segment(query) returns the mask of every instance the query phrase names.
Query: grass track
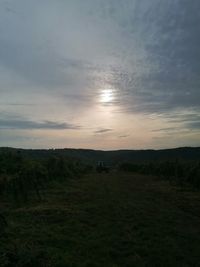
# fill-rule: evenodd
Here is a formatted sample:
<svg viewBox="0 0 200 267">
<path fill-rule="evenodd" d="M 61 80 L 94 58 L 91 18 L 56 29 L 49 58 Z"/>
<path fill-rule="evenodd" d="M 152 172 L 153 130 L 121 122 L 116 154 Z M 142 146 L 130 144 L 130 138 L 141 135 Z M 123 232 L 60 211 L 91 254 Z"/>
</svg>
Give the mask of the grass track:
<svg viewBox="0 0 200 267">
<path fill-rule="evenodd" d="M 107 267 L 146 266 L 200 266 L 200 192 L 184 191 L 179 188 L 170 186 L 168 182 L 157 180 L 153 177 L 122 173 L 100 174 L 95 173 L 76 180 L 71 180 L 63 184 L 52 184 L 45 193 L 45 200 L 39 204 L 33 203 L 23 207 L 11 208 L 5 212 L 8 218 L 9 226 L 7 231 L 9 241 L 6 246 L 17 254 L 19 259 L 16 266 L 45 266 L 74 267 L 79 266 L 90 267 L 103 266 Z"/>
</svg>

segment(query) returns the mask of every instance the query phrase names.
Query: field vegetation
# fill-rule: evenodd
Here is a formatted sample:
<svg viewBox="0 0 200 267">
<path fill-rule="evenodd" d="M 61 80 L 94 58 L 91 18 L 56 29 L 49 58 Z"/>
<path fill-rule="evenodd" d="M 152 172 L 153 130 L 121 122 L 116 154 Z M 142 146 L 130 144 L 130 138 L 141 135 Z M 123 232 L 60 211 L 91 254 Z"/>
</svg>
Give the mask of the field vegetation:
<svg viewBox="0 0 200 267">
<path fill-rule="evenodd" d="M 62 155 L 51 154 L 47 157 L 24 156 L 21 152 L 14 151 L 4 152 L 0 156 L 0 266 L 5 267 L 55 267 L 89 267 L 164 266 L 199 266 L 200 258 L 200 201 L 199 178 L 199 165 L 197 161 L 163 161 L 159 163 L 150 162 L 136 163 L 130 162 L 116 163 L 109 173 L 97 173 L 88 162 Z"/>
<path fill-rule="evenodd" d="M 165 180 L 167 180 L 180 186 L 190 186 L 197 189 L 200 189 L 200 161 L 190 161 L 172 160 L 168 160 L 166 161 L 161 161 L 153 162 L 153 161 L 142 163 L 124 162 L 119 165 L 119 169 L 122 171 L 138 173 L 148 175 L 153 175 L 157 177 L 159 177 Z"/>
</svg>

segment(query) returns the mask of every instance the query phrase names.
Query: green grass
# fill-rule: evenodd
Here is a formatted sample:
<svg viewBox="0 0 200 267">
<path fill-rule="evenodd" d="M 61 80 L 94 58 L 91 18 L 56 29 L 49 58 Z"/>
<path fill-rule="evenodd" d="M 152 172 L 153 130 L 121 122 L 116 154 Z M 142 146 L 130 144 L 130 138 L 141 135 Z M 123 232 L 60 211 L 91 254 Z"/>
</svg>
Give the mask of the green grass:
<svg viewBox="0 0 200 267">
<path fill-rule="evenodd" d="M 63 184 L 55 183 L 50 185 L 46 190 L 42 203 L 34 202 L 21 206 L 13 206 L 5 202 L 1 204 L 1 208 L 8 219 L 8 227 L 1 239 L 1 250 L 0 266 L 45 266 L 74 267 L 78 266 L 89 267 L 103 266 L 107 267 L 144 266 L 200 266 L 200 193 L 171 186 L 168 182 L 157 180 L 153 177 L 118 172 L 109 174 L 91 174 L 79 179 L 70 180 Z"/>
</svg>

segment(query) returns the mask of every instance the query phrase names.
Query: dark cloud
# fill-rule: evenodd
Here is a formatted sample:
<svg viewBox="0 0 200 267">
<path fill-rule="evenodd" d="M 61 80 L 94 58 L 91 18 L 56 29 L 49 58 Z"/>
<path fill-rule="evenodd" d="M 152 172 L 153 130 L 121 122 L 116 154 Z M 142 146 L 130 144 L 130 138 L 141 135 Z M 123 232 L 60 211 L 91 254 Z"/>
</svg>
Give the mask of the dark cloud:
<svg viewBox="0 0 200 267">
<path fill-rule="evenodd" d="M 110 128 L 106 129 L 107 128 L 103 129 L 100 129 L 95 131 L 94 133 L 97 134 L 101 134 L 113 131 L 113 129 L 108 129 Z"/>
<path fill-rule="evenodd" d="M 50 121 L 42 121 L 38 122 L 21 118 L 12 118 L 8 119 L 0 119 L 0 129 L 7 129 L 34 130 L 38 129 L 49 130 L 59 130 L 72 129 L 76 129 L 74 130 L 80 129 L 80 126 L 67 123 L 64 122 L 62 123 Z"/>
<path fill-rule="evenodd" d="M 199 116 L 196 114 L 184 114 L 186 115 L 180 114 L 173 115 L 169 116 L 168 116 L 170 127 L 155 129 L 151 132 L 164 134 L 171 135 L 169 134 L 174 135 L 181 134 L 185 133 L 198 132 L 200 128 L 200 116 Z"/>
<path fill-rule="evenodd" d="M 193 129 L 200 130 L 200 121 L 196 122 L 192 122 L 186 123 L 186 125 L 189 129 Z"/>
<path fill-rule="evenodd" d="M 128 135 L 123 135 L 119 136 L 119 138 L 126 138 L 130 136 Z"/>
<path fill-rule="evenodd" d="M 179 123 L 184 123 L 199 122 L 200 120 L 200 113 L 199 115 L 197 110 L 196 113 L 191 113 L 191 112 L 188 114 L 184 114 L 186 113 L 181 114 L 180 112 L 175 114 L 173 112 L 171 115 L 169 114 L 165 117 L 170 120 L 168 121 L 176 124 Z"/>
<path fill-rule="evenodd" d="M 163 128 L 152 130 L 152 132 L 169 132 L 174 131 L 180 128 L 174 127 L 166 127 L 168 128 Z"/>
</svg>

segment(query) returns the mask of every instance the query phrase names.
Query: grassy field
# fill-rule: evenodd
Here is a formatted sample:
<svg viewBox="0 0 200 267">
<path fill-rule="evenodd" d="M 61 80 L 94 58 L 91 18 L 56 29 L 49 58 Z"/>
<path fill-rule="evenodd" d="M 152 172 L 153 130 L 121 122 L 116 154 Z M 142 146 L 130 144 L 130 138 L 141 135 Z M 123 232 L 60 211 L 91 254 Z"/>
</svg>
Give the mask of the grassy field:
<svg viewBox="0 0 200 267">
<path fill-rule="evenodd" d="M 46 266 L 73 267 L 80 266 L 94 267 L 157 266 L 200 266 L 200 193 L 173 186 L 166 181 L 162 181 L 150 176 L 114 172 L 109 174 L 90 174 L 78 179 L 72 179 L 64 183 L 51 183 L 45 191 L 42 201 L 15 206 L 5 201 L 1 203 L 1 209 L 8 222 L 7 230 L 1 235 L 0 252 L 0 266 Z"/>
</svg>

